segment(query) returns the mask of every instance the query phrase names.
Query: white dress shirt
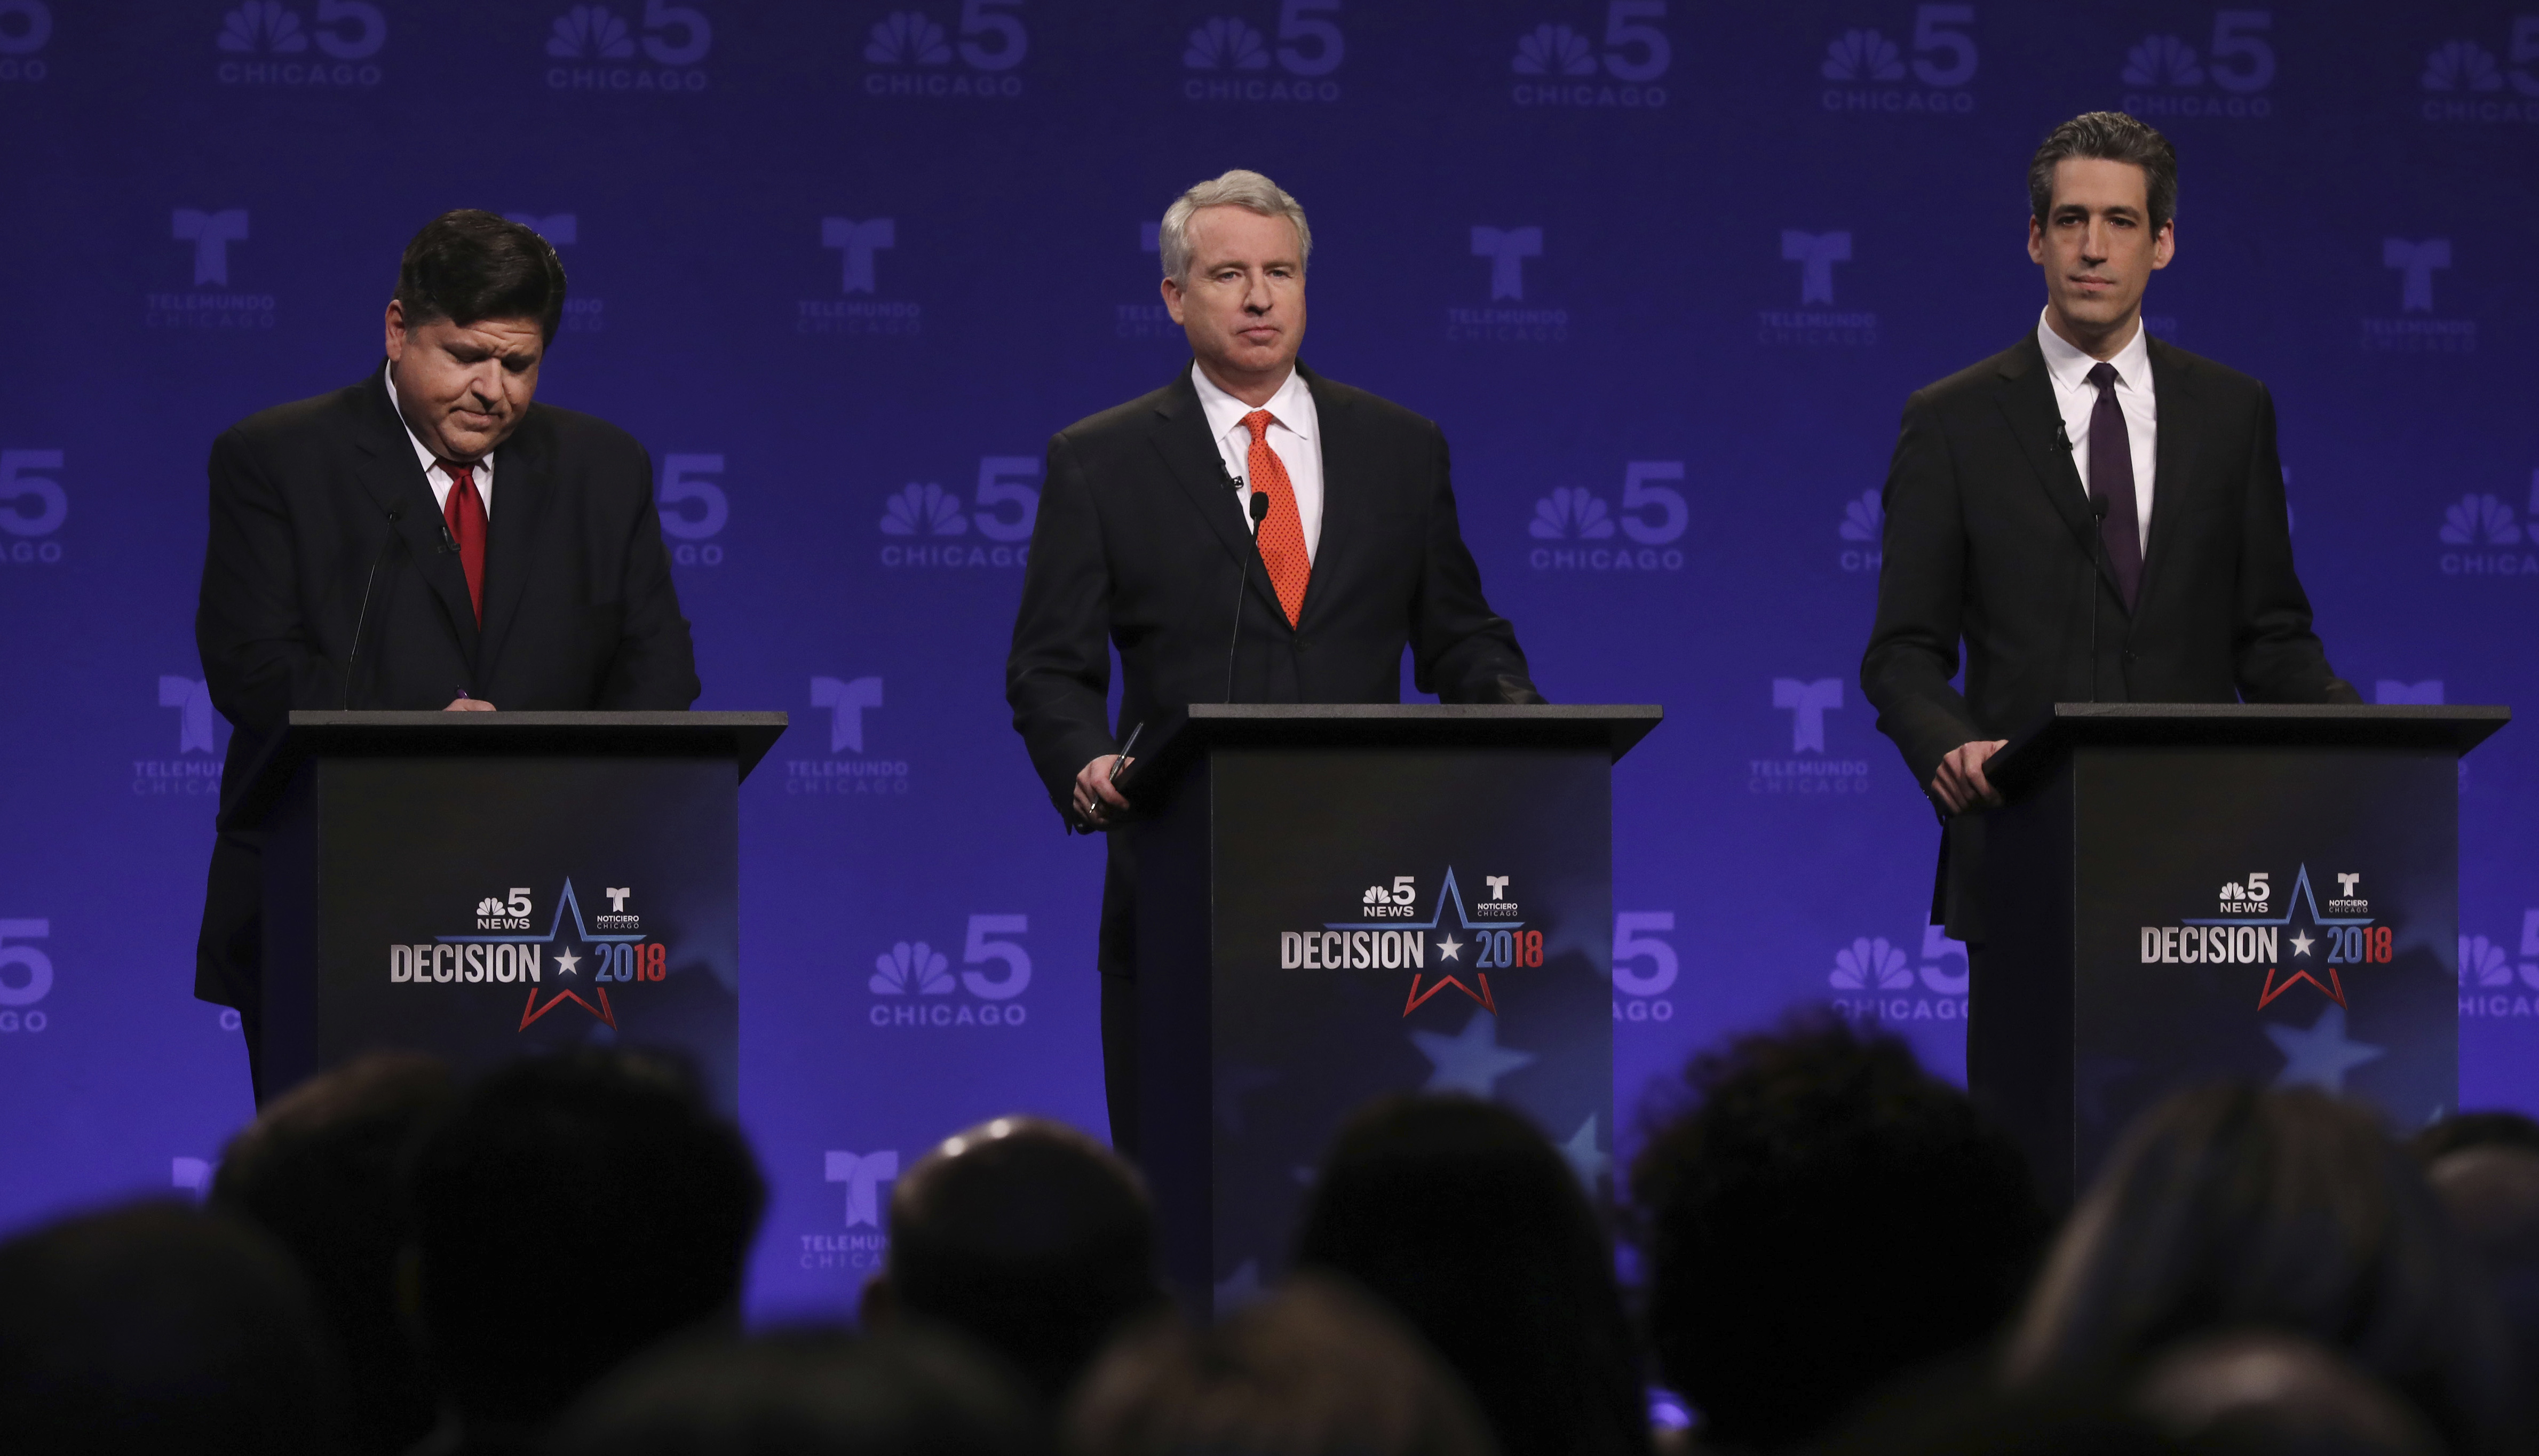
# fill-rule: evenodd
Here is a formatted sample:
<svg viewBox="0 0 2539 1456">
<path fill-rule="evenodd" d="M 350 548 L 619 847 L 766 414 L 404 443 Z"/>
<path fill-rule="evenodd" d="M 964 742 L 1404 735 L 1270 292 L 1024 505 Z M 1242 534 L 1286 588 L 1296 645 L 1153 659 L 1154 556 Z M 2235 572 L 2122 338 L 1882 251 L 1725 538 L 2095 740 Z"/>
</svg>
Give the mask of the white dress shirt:
<svg viewBox="0 0 2539 1456">
<path fill-rule="evenodd" d="M 448 493 L 454 484 L 451 475 L 407 425 L 407 432 L 434 494 L 437 506 L 446 519 Z M 490 525 L 493 502 L 494 455 L 489 451 L 471 468 L 471 476 L 487 520 Z M 396 411 L 401 424 L 406 424 L 390 367 L 384 377 L 392 406 Z"/>
<path fill-rule="evenodd" d="M 2110 362 L 2118 375 L 2113 391 L 2124 419 L 2132 464 L 2139 530 L 2146 555 L 2155 497 L 2157 407 L 2145 330 L 2138 324 L 2133 337 Z M 2087 376 L 2099 361 L 2058 336 L 2041 316 L 2036 332 L 2072 449 L 2071 454 L 2086 494 L 2091 486 L 2091 457 L 2087 432 L 2099 394 Z"/>
<path fill-rule="evenodd" d="M 1284 467 L 1294 496 L 1309 564 L 1317 557 L 1324 503 L 1323 475 L 1316 411 L 1309 387 L 1294 369 L 1265 406 L 1273 417 L 1264 437 Z M 1217 386 L 1195 362 L 1191 376 L 1227 473 L 1243 483 L 1236 502 L 1248 524 L 1251 497 L 1248 462 L 1253 436 L 1243 420 L 1256 409 Z"/>
</svg>

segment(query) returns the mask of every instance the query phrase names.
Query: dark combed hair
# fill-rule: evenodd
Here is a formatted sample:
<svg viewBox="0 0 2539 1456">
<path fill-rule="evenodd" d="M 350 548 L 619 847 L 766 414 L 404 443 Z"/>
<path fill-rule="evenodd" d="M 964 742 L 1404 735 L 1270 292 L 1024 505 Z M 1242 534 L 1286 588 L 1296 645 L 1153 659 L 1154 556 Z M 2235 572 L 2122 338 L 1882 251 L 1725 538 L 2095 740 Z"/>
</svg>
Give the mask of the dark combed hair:
<svg viewBox="0 0 2539 1456">
<path fill-rule="evenodd" d="M 2177 193 L 2177 162 L 2174 148 L 2164 134 L 2125 112 L 2093 111 L 2077 116 L 2055 127 L 2035 153 L 2027 174 L 2032 216 L 2041 227 L 2049 221 L 2055 169 L 2061 161 L 2076 159 L 2101 160 L 2134 165 L 2145 173 L 2150 226 L 2155 233 L 2174 219 Z"/>
<path fill-rule="evenodd" d="M 532 229 L 480 209 L 448 211 L 426 225 L 408 243 L 402 255 L 394 296 L 413 323 L 445 318 L 464 326 L 489 318 L 536 318 L 544 340 L 551 342 L 560 325 L 567 295 L 566 276 L 555 249 Z"/>
<path fill-rule="evenodd" d="M 1682 1077 L 1689 1108 L 1652 1107 L 1657 1124 L 1631 1170 L 1631 1195 L 1647 1271 L 1647 1322 L 1663 1375 L 1702 1413 L 1705 1436 L 1722 1445 L 1766 1452 L 1810 1441 L 1887 1380 L 1980 1345 L 2013 1310 L 2049 1230 L 2023 1157 L 2007 1137 L 1985 1121 L 1963 1092 L 1923 1071 L 1906 1045 L 1888 1035 L 1863 1036 L 1832 1016 L 1807 1017 L 1695 1057 Z"/>
</svg>

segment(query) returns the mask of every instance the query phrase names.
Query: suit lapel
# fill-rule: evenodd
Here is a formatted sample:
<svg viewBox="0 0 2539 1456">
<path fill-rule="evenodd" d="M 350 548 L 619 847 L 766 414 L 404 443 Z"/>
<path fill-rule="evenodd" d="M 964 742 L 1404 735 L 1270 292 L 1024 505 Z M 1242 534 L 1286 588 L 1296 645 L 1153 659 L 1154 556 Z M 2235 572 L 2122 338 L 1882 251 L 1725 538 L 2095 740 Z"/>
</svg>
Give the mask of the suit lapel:
<svg viewBox="0 0 2539 1456">
<path fill-rule="evenodd" d="M 373 375 L 368 394 L 373 408 L 354 441 L 365 457 L 360 473 L 363 488 L 377 510 L 398 512 L 397 530 L 403 537 L 415 567 L 440 600 L 446 621 L 465 658 L 474 662 L 479 635 L 459 557 L 444 549 L 444 521 L 409 436 L 388 397 L 383 372 Z"/>
<path fill-rule="evenodd" d="M 1186 368 L 1157 411 L 1160 427 L 1151 439 L 1174 481 L 1238 565 L 1250 559 L 1249 580 L 1282 621 L 1285 615 L 1252 540 L 1239 499 L 1224 472 L 1224 466 Z"/>
<path fill-rule="evenodd" d="M 2056 442 L 2060 411 L 2039 346 L 2031 332 L 2006 356 L 2000 368 L 1996 398 L 2007 425 L 2030 464 L 2035 477 L 2075 544 L 2093 541 L 2095 520 L 2070 451 Z M 2113 590 L 2117 586 L 2103 551 L 2090 551 L 2101 580 Z"/>
<path fill-rule="evenodd" d="M 1315 615 L 1319 603 L 1345 593 L 1338 582 L 1341 572 L 1354 562 L 1356 549 L 1363 546 L 1369 528 L 1367 488 L 1358 471 L 1368 457 L 1357 437 L 1358 421 L 1346 398 L 1299 363 L 1297 369 L 1307 384 L 1315 405 L 1316 437 L 1313 444 L 1320 457 L 1323 492 L 1322 520 L 1306 593 L 1299 612 L 1298 627 Z"/>
<path fill-rule="evenodd" d="M 483 648 L 478 659 L 480 676 L 493 677 L 527 585 L 538 528 L 553 492 L 545 420 L 534 408 L 519 430 L 498 450 L 498 491 L 488 529 Z"/>
<path fill-rule="evenodd" d="M 2149 600 L 2179 527 L 2177 523 L 2191 500 L 2197 440 L 2194 381 L 2191 360 L 2156 339 L 2149 341 L 2157 422 L 2152 519 L 2137 610 Z"/>
</svg>

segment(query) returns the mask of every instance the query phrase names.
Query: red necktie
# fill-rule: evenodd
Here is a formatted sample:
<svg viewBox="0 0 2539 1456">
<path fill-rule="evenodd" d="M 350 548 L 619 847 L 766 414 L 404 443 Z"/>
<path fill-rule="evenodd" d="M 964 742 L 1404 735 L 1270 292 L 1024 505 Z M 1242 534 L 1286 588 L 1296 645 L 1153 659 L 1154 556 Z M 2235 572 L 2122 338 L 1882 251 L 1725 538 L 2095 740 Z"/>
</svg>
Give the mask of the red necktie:
<svg viewBox="0 0 2539 1456">
<path fill-rule="evenodd" d="M 1257 533 L 1258 548 L 1290 626 L 1297 625 L 1309 579 L 1310 564 L 1292 486 L 1281 460 L 1268 443 L 1265 434 L 1273 417 L 1268 410 L 1255 410 L 1241 421 L 1253 435 L 1247 461 L 1251 488 L 1266 495 L 1270 507 Z"/>
<path fill-rule="evenodd" d="M 486 532 L 486 518 L 483 504 L 474 485 L 470 466 L 445 465 L 452 480 L 444 505 L 444 520 L 460 556 L 476 620 L 481 627 Z"/>
</svg>

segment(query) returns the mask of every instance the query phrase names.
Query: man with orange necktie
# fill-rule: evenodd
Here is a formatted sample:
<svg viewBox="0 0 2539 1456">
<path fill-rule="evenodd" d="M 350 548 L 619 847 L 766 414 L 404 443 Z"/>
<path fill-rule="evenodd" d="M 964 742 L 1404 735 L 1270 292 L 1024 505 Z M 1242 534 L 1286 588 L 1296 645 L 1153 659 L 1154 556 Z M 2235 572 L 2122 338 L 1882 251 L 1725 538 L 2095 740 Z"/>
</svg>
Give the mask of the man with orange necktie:
<svg viewBox="0 0 2539 1456">
<path fill-rule="evenodd" d="M 1450 703 L 1541 703 L 1510 623 L 1491 612 L 1458 524 L 1444 437 L 1433 422 L 1299 365 L 1311 231 L 1297 202 L 1261 173 L 1237 170 L 1189 189 L 1166 213 L 1159 232 L 1163 302 L 1190 340 L 1195 363 L 1162 389 L 1077 423 L 1054 437 L 1007 670 L 1007 698 L 1036 769 L 1072 828 L 1112 829 L 1129 805 L 1112 781 L 1120 746 L 1106 713 L 1112 646 L 1122 659 L 1122 728 L 1146 724 L 1195 702 L 1398 703 L 1404 651 L 1411 653 L 1417 687 Z M 1099 950 L 1107 1093 L 1115 1146 L 1136 1149 L 1133 860 L 1116 840 L 1108 853 Z"/>
<path fill-rule="evenodd" d="M 635 439 L 598 419 L 533 402 L 541 366 L 564 311 L 565 276 L 552 248 L 530 229 L 470 209 L 436 218 L 406 247 L 385 316 L 385 363 L 352 387 L 267 410 L 225 432 L 211 449 L 209 539 L 195 629 L 212 701 L 236 728 L 223 770 L 225 811 L 292 709 L 685 710 L 700 693 L 689 627 L 680 612 L 652 496 L 652 463 Z M 261 835 L 227 831 L 216 839 L 197 952 L 195 996 L 239 1010 L 255 1075 L 261 1026 Z"/>
</svg>

